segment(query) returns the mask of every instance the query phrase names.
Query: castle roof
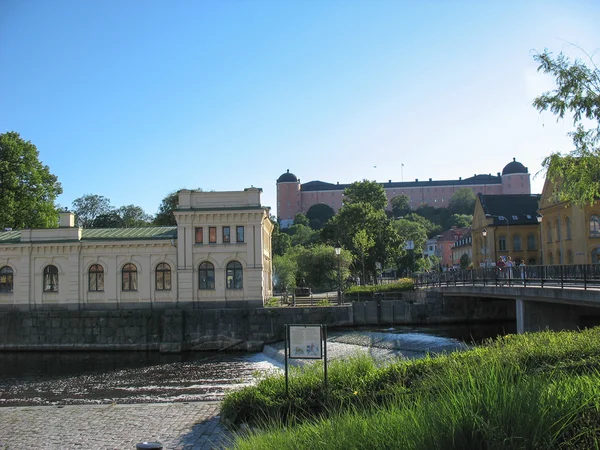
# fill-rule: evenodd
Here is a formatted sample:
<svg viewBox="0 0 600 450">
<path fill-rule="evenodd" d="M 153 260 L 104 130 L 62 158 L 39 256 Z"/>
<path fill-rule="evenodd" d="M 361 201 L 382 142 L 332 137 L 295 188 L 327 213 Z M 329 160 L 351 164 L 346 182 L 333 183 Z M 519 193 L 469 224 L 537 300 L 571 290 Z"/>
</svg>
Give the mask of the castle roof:
<svg viewBox="0 0 600 450">
<path fill-rule="evenodd" d="M 282 174 L 277 180 L 277 183 L 286 182 L 297 182 L 298 178 L 292 173 L 290 173 L 289 168 L 286 173 Z"/>
<path fill-rule="evenodd" d="M 528 173 L 528 169 L 521 163 L 516 161 L 516 158 L 513 158 L 513 161 L 506 165 L 502 171 L 502 175 L 516 174 L 521 173 Z"/>
</svg>

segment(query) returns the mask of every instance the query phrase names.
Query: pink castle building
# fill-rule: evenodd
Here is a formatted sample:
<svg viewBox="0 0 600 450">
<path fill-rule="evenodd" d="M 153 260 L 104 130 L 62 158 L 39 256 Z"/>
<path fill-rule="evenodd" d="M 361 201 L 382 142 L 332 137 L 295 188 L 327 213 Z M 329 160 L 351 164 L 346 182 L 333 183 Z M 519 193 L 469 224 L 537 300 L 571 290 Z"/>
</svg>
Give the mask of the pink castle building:
<svg viewBox="0 0 600 450">
<path fill-rule="evenodd" d="M 514 158 L 512 162 L 508 163 L 496 176 L 482 174 L 456 180 L 431 180 L 426 181 L 394 182 L 381 183 L 388 198 L 388 209 L 392 209 L 389 203 L 396 195 L 404 194 L 409 197 L 411 207 L 415 209 L 421 205 L 426 204 L 436 207 L 446 207 L 451 197 L 460 188 L 470 188 L 476 194 L 531 194 L 530 175 L 526 167 Z M 336 184 L 320 181 L 312 181 L 302 184 L 299 178 L 288 170 L 277 179 L 277 213 L 282 229 L 291 225 L 296 214 L 301 213 L 305 214 L 312 205 L 322 203 L 329 205 L 337 212 L 343 204 L 343 192 L 350 184 Z"/>
</svg>

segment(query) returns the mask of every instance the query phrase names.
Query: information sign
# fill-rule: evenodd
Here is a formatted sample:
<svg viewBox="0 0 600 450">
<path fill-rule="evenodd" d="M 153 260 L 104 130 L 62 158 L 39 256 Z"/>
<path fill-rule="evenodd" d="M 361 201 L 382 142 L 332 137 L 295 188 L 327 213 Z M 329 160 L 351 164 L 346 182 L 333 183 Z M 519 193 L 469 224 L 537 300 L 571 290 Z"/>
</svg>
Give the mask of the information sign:
<svg viewBox="0 0 600 450">
<path fill-rule="evenodd" d="M 323 359 L 322 336 L 322 325 L 289 325 L 289 357 L 292 359 Z"/>
</svg>

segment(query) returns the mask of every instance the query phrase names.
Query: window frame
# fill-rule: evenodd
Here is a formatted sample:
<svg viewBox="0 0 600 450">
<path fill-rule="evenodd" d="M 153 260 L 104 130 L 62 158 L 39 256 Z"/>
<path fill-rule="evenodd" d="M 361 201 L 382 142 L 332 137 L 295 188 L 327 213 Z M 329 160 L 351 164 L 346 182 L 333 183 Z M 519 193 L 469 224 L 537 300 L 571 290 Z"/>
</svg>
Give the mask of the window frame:
<svg viewBox="0 0 600 450">
<path fill-rule="evenodd" d="M 592 237 L 600 237 L 600 216 L 597 214 L 591 214 L 588 221 L 589 229 L 589 236 Z"/>
<path fill-rule="evenodd" d="M 104 269 L 102 265 L 97 263 L 91 265 L 88 270 L 88 292 L 104 292 Z M 99 276 L 97 275 L 101 275 L 101 279 L 99 283 Z"/>
<path fill-rule="evenodd" d="M 0 293 L 4 294 L 13 293 L 14 287 L 14 271 L 11 266 L 7 265 L 0 267 Z M 5 276 L 6 281 L 2 281 Z"/>
<path fill-rule="evenodd" d="M 203 236 L 203 227 L 195 227 L 195 244 L 202 244 L 204 243 Z"/>
<path fill-rule="evenodd" d="M 503 251 L 501 252 L 507 251 L 507 240 L 505 235 L 500 235 L 498 238 L 498 251 Z"/>
<path fill-rule="evenodd" d="M 214 264 L 209 261 L 204 261 L 198 265 L 198 289 L 203 290 L 215 290 L 215 269 Z"/>
<path fill-rule="evenodd" d="M 226 267 L 225 279 L 226 289 L 233 290 L 239 290 L 243 289 L 243 268 L 242 264 L 238 261 L 230 261 Z"/>
<path fill-rule="evenodd" d="M 245 241 L 245 231 L 244 226 L 237 225 L 236 228 L 236 243 L 244 243 Z M 241 230 L 241 234 L 240 233 Z M 241 239 L 240 238 L 241 235 Z"/>
<path fill-rule="evenodd" d="M 537 246 L 536 237 L 534 233 L 531 233 L 527 235 L 527 250 L 536 250 L 537 248 Z"/>
<path fill-rule="evenodd" d="M 132 263 L 127 263 L 121 268 L 122 279 L 121 292 L 134 292 L 138 290 L 138 282 L 137 275 L 138 271 L 136 265 Z"/>
<path fill-rule="evenodd" d="M 58 268 L 54 265 L 50 264 L 45 267 L 43 271 L 43 293 L 58 293 L 59 287 L 59 275 Z"/>
<path fill-rule="evenodd" d="M 231 241 L 231 231 L 230 226 L 223 226 L 222 229 L 222 242 L 225 243 L 230 243 Z"/>
<path fill-rule="evenodd" d="M 209 228 L 209 244 L 216 244 L 217 242 L 217 228 L 216 226 L 212 226 L 210 227 Z"/>
<path fill-rule="evenodd" d="M 519 234 L 514 234 L 513 237 L 513 252 L 520 251 L 522 251 L 522 242 L 521 235 Z"/>
<path fill-rule="evenodd" d="M 170 291 L 172 288 L 172 276 L 171 268 L 169 264 L 165 262 L 160 262 L 162 263 L 158 263 L 155 269 L 155 291 Z M 166 286 L 168 280 L 168 287 Z M 159 273 L 161 275 L 159 278 Z"/>
<path fill-rule="evenodd" d="M 565 219 L 566 236 L 566 240 L 571 240 L 572 238 L 572 233 L 571 220 L 569 216 L 568 215 Z"/>
</svg>

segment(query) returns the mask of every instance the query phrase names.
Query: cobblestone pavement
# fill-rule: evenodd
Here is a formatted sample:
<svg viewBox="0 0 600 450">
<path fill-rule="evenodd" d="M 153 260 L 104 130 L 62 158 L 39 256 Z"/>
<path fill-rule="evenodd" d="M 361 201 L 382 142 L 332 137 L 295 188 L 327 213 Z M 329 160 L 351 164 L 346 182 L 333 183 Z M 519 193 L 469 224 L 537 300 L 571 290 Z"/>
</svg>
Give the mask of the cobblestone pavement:
<svg viewBox="0 0 600 450">
<path fill-rule="evenodd" d="M 62 449 L 96 450 L 135 449 L 138 442 L 162 442 L 164 449 L 191 450 L 203 450 L 222 449 L 230 440 L 232 435 L 219 420 L 220 402 L 195 402 L 191 403 L 117 405 L 87 405 L 56 407 L 49 406 L 31 407 L 0 407 L 0 450 Z"/>
</svg>

